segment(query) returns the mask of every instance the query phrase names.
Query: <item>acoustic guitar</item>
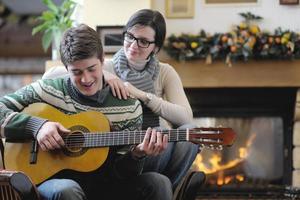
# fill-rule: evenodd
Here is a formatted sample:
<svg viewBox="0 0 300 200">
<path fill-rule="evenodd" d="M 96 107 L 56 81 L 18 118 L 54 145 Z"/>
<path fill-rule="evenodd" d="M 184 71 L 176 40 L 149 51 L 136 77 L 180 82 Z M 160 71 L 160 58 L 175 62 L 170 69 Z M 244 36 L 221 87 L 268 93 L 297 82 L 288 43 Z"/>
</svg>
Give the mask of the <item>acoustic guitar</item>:
<svg viewBox="0 0 300 200">
<path fill-rule="evenodd" d="M 32 115 L 58 122 L 71 131 L 71 133 L 62 137 L 66 145 L 62 150 L 46 151 L 39 150 L 37 156 L 37 162 L 34 164 L 30 164 L 29 160 L 32 148 L 32 141 L 10 142 L 5 142 L 5 157 L 4 157 L 6 169 L 18 171 L 22 171 L 32 179 L 35 184 L 38 184 L 59 172 L 65 169 L 73 170 L 77 172 L 91 172 L 99 168 L 107 158 L 110 146 L 138 144 L 142 142 L 146 131 L 125 131 L 109 132 L 109 122 L 102 113 L 93 111 L 82 112 L 74 115 L 67 115 L 55 108 L 49 105 L 41 103 L 35 103 L 26 108 L 23 112 Z M 218 148 L 222 146 L 231 146 L 235 138 L 235 132 L 230 128 L 196 128 L 183 130 L 176 129 L 166 130 L 161 130 L 162 133 L 167 134 L 169 142 L 182 141 L 188 141 L 206 146 L 212 148 Z"/>
</svg>

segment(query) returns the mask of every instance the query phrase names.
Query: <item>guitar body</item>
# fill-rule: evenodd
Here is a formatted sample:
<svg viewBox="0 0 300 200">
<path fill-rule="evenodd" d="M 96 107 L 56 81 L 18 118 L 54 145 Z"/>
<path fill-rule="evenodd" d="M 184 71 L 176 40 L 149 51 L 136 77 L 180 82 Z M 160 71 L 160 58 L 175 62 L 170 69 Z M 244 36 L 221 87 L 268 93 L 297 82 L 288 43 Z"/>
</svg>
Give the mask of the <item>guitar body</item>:
<svg viewBox="0 0 300 200">
<path fill-rule="evenodd" d="M 96 170 L 104 163 L 107 158 L 109 150 L 109 147 L 95 148 L 67 148 L 63 150 L 47 151 L 38 150 L 37 161 L 35 164 L 30 164 L 31 151 L 32 147 L 32 141 L 28 141 L 23 143 L 13 143 L 5 142 L 5 155 L 4 157 L 6 169 L 14 170 L 23 172 L 31 178 L 35 184 L 41 183 L 41 182 L 54 175 L 62 170 L 67 169 L 73 170 L 79 172 L 90 172 Z M 109 131 L 109 123 L 105 116 L 98 112 L 90 111 L 72 115 L 67 115 L 52 107 L 47 104 L 37 103 L 31 105 L 23 111 L 25 113 L 47 119 L 51 121 L 59 122 L 73 133 L 90 132 L 104 132 Z"/>
</svg>

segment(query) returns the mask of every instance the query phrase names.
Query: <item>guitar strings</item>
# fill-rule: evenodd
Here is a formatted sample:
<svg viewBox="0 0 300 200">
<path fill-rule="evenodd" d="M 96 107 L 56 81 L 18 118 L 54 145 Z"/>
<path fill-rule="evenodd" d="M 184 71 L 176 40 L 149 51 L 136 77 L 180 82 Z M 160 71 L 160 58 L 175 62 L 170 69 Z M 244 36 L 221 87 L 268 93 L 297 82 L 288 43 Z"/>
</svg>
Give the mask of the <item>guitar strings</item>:
<svg viewBox="0 0 300 200">
<path fill-rule="evenodd" d="M 67 146 L 72 146 L 76 147 L 77 145 L 82 146 L 82 144 L 87 142 L 87 143 L 91 144 L 91 143 L 95 145 L 100 143 L 103 145 L 109 145 L 107 146 L 122 144 L 129 144 L 142 142 L 143 139 L 146 133 L 146 131 L 118 131 L 114 132 L 110 132 L 102 133 L 98 132 L 94 133 L 74 133 L 70 135 L 64 136 L 63 137 Z M 180 130 L 173 129 L 167 132 L 165 130 L 159 131 L 164 134 L 168 134 L 169 136 L 168 141 L 186 140 L 186 130 Z M 176 130 L 177 134 L 178 132 L 178 136 L 173 132 L 171 135 L 170 131 Z"/>
<path fill-rule="evenodd" d="M 67 138 L 67 136 L 72 135 L 72 138 L 77 138 L 75 137 L 82 138 L 84 134 L 84 136 L 89 135 L 101 135 L 101 137 L 109 136 L 109 138 L 112 134 L 113 136 L 122 134 L 123 135 L 133 136 L 137 134 L 141 134 L 145 135 L 146 133 L 145 129 L 140 131 L 123 131 L 105 132 L 98 132 L 80 133 L 82 132 L 76 133 L 72 133 L 65 136 L 62 135 L 63 138 Z M 184 133 L 184 135 L 187 134 L 187 130 L 177 129 L 172 129 L 168 130 L 158 130 L 156 131 L 164 134 L 173 135 L 180 134 Z M 219 134 L 223 132 L 221 131 L 198 131 L 199 133 L 197 134 L 209 134 L 207 133 Z"/>
<path fill-rule="evenodd" d="M 74 133 L 63 137 L 65 141 L 66 146 L 71 148 L 80 147 L 101 147 L 121 145 L 132 144 L 137 144 L 142 142 L 147 131 L 141 130 L 143 131 L 124 131 L 108 132 L 100 133 L 102 132 L 88 133 Z M 163 130 L 157 131 L 164 134 L 168 134 L 169 138 L 168 139 L 169 142 L 176 141 L 187 141 L 187 130 L 171 129 L 169 130 Z M 211 143 L 220 144 L 221 140 L 219 139 L 205 139 Z M 215 133 L 217 131 L 208 131 Z M 206 140 L 202 138 L 203 142 Z M 206 130 L 201 132 L 207 132 Z M 220 133 L 219 130 L 217 133 Z"/>
</svg>

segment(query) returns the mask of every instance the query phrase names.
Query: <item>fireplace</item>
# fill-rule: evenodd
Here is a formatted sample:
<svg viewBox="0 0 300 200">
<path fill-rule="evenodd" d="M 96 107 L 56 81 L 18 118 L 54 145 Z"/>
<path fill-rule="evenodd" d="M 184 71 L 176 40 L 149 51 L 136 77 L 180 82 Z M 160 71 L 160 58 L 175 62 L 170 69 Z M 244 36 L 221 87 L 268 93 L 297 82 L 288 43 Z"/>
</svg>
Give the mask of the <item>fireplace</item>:
<svg viewBox="0 0 300 200">
<path fill-rule="evenodd" d="M 280 117 L 253 117 L 233 118 L 199 118 L 197 124 L 201 126 L 210 126 L 214 127 L 220 125 L 233 128 L 237 133 L 237 138 L 234 145 L 229 148 L 225 148 L 221 151 L 213 151 L 204 149 L 195 162 L 194 167 L 201 171 L 205 172 L 207 176 L 207 185 L 210 187 L 221 186 L 226 185 L 226 187 L 240 187 L 241 185 L 255 187 L 270 184 L 282 184 L 283 172 L 284 172 L 283 165 L 284 151 L 283 136 L 283 123 Z"/>
<path fill-rule="evenodd" d="M 250 191 L 270 190 L 270 187 L 278 187 L 292 185 L 293 168 L 292 159 L 292 153 L 293 147 L 292 138 L 294 113 L 297 88 L 289 87 L 280 88 L 268 87 L 264 88 L 195 88 L 185 89 L 193 110 L 195 123 L 199 126 L 219 126 L 219 125 L 232 127 L 237 133 L 237 138 L 233 146 L 220 151 L 204 150 L 198 156 L 194 164 L 193 168 L 206 172 L 207 180 L 205 184 L 199 193 L 204 194 L 211 192 L 211 194 L 220 193 L 228 191 Z"/>
<path fill-rule="evenodd" d="M 161 53 L 161 60 L 172 65 L 179 75 L 181 79 L 193 109 L 195 119 L 206 117 L 210 118 L 203 121 L 213 122 L 215 126 L 228 122 L 231 127 L 241 123 L 233 119 L 246 120 L 246 125 L 237 127 L 248 127 L 241 130 L 237 130 L 237 140 L 232 147 L 229 147 L 229 152 L 236 148 L 242 148 L 241 153 L 245 158 L 246 153 L 251 154 L 251 152 L 242 152 L 245 147 L 245 143 L 238 141 L 244 130 L 256 130 L 246 133 L 249 137 L 244 140 L 255 146 L 258 139 L 264 141 L 259 136 L 259 131 L 249 127 L 257 127 L 255 124 L 268 125 L 279 132 L 270 131 L 268 136 L 264 134 L 264 137 L 277 135 L 278 141 L 274 139 L 268 149 L 274 149 L 274 143 L 283 143 L 278 150 L 280 153 L 280 158 L 271 160 L 283 168 L 278 171 L 278 177 L 269 175 L 267 179 L 257 178 L 257 174 L 253 177 L 249 176 L 249 171 L 243 171 L 244 167 L 238 167 L 238 171 L 247 176 L 239 179 L 248 180 L 240 184 L 239 180 L 232 181 L 228 181 L 229 185 L 223 184 L 212 184 L 210 187 L 206 185 L 201 190 L 201 194 L 205 193 L 204 190 L 211 194 L 210 190 L 215 191 L 226 191 L 226 188 L 231 191 L 236 187 L 237 194 L 244 194 L 250 191 L 249 187 L 254 191 L 250 196 L 256 194 L 261 195 L 261 189 L 252 187 L 262 185 L 264 195 L 274 186 L 276 186 L 272 193 L 280 193 L 279 197 L 268 199 L 285 199 L 280 195 L 287 193 L 292 196 L 300 191 L 294 187 L 300 187 L 300 78 L 300 60 L 248 60 L 247 62 L 239 61 L 234 62 L 232 67 L 228 67 L 224 62 L 214 60 L 212 64 L 207 65 L 204 60 L 197 60 L 182 62 L 177 62 Z M 223 153 L 226 157 L 229 153 L 224 150 L 216 154 L 221 154 L 222 158 L 219 164 L 224 166 L 231 158 L 223 158 Z M 224 176 L 232 173 L 235 169 L 231 167 L 229 171 L 224 172 Z M 265 157 L 268 162 L 266 166 L 272 166 L 266 155 Z M 273 123 L 282 127 L 271 126 Z M 267 120 L 266 124 L 260 120 Z M 249 199 L 242 196 L 240 199 Z M 213 194 L 219 194 L 219 192 L 213 192 Z M 293 199 L 300 199 L 299 196 Z M 222 198 L 225 199 L 235 199 L 233 198 Z M 274 171 L 274 168 L 269 171 Z M 215 177 L 215 174 L 210 176 Z"/>
</svg>

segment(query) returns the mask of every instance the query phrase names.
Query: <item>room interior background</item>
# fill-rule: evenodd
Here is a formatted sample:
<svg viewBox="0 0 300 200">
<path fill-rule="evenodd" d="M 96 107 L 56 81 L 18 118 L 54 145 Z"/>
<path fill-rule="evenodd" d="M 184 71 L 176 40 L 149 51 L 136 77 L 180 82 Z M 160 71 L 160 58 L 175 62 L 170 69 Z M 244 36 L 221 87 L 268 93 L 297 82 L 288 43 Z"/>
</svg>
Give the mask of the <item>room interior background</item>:
<svg viewBox="0 0 300 200">
<path fill-rule="evenodd" d="M 263 17 L 262 21 L 258 22 L 259 27 L 263 30 L 273 31 L 279 27 L 300 33 L 300 7 L 299 3 L 295 5 L 284 5 L 280 4 L 281 0 L 258 0 L 254 2 L 246 3 L 232 3 L 210 4 L 206 3 L 206 0 L 176 0 L 121 0 L 78 0 L 78 8 L 74 16 L 76 23 L 85 23 L 96 29 L 97 26 L 120 26 L 124 25 L 131 14 L 137 10 L 143 8 L 152 8 L 160 11 L 166 16 L 167 28 L 167 35 L 187 33 L 190 34 L 197 34 L 202 29 L 209 33 L 213 34 L 219 32 L 229 32 L 232 28 L 232 26 L 240 23 L 242 19 L 237 13 L 250 12 L 256 15 Z M 300 154 L 300 122 L 294 125 L 297 129 L 292 131 L 293 119 L 289 116 L 293 115 L 295 102 L 299 101 L 300 96 L 295 101 L 295 87 L 287 92 L 284 90 L 279 90 L 281 97 L 277 102 L 273 101 L 278 94 L 278 90 L 268 89 L 268 93 L 263 87 L 256 90 L 247 91 L 242 84 L 238 91 L 232 90 L 228 93 L 228 90 L 217 90 L 223 95 L 227 93 L 237 96 L 244 101 L 240 105 L 248 105 L 254 102 L 246 102 L 252 97 L 258 95 L 266 96 L 270 102 L 265 102 L 262 98 L 253 104 L 265 103 L 257 109 L 261 109 L 270 104 L 275 109 L 267 119 L 257 118 L 259 116 L 248 115 L 247 121 L 241 125 L 240 121 L 231 122 L 232 119 L 221 119 L 222 122 L 229 121 L 229 125 L 236 125 L 242 128 L 240 132 L 246 130 L 254 130 L 259 133 L 261 129 L 257 130 L 259 128 L 253 122 L 260 124 L 266 124 L 270 126 L 270 134 L 272 137 L 280 134 L 282 138 L 272 141 L 269 149 L 266 153 L 271 157 L 278 151 L 271 151 L 277 144 L 287 140 L 284 145 L 279 148 L 279 152 L 283 156 L 276 160 L 280 169 L 269 168 L 275 160 L 269 160 L 264 169 L 268 169 L 280 175 L 279 179 L 280 183 L 289 183 L 295 186 L 300 186 L 300 157 L 294 157 Z M 45 61 L 50 59 L 49 53 L 38 55 L 30 55 L 30 50 L 26 50 L 26 44 L 24 49 L 21 50 L 25 53 L 6 55 L 0 57 L 0 95 L 13 91 L 25 84 L 39 78 L 45 69 Z M 188 17 L 176 15 L 171 18 L 167 17 L 167 6 L 171 5 L 179 4 L 179 6 L 192 5 L 192 13 L 189 6 L 185 8 L 189 10 Z M 187 90 L 191 94 L 196 95 L 190 97 L 196 109 L 201 96 L 196 96 L 208 92 L 205 90 Z M 230 69 L 223 65 L 215 67 L 224 78 L 230 71 L 238 69 L 241 66 L 234 66 Z M 246 161 L 251 165 L 246 172 L 248 173 L 257 167 L 252 161 L 257 160 L 252 158 Z M 275 110 L 286 106 L 288 114 L 288 117 L 277 114 L 283 110 Z M 206 119 L 200 123 L 207 125 L 212 125 L 212 121 L 216 121 L 216 119 Z M 272 66 L 268 64 L 260 67 L 265 67 L 272 70 L 271 68 L 285 70 L 280 66 Z M 241 144 L 243 148 L 248 139 L 252 132 L 249 132 L 246 136 Z M 246 66 L 239 69 L 247 68 L 249 74 L 253 70 L 258 70 L 258 68 L 253 68 Z M 289 174 L 289 178 L 285 180 L 282 176 L 286 169 Z M 228 98 L 231 108 L 237 107 L 233 100 Z M 257 142 L 250 148 L 250 152 L 255 150 Z M 232 155 L 229 151 L 227 159 L 232 159 Z M 200 107 L 195 113 L 203 113 Z M 0 45 L 3 46 L 5 41 L 0 39 Z M 32 6 L 35 4 L 27 2 L 36 0 L 27 0 L 26 2 Z M 271 126 L 275 124 L 280 125 L 280 130 L 275 126 Z M 239 85 L 238 81 L 233 81 L 234 84 Z M 278 81 L 275 86 L 280 88 Z M 221 98 L 216 97 L 212 97 L 213 100 Z M 266 176 L 273 178 L 274 174 Z M 236 75 L 237 80 L 239 78 L 244 79 Z M 261 84 L 258 80 L 255 84 Z M 273 129 L 280 132 L 272 132 Z M 293 131 L 297 135 L 292 136 Z M 265 176 L 260 174 L 255 174 L 258 176 Z M 205 68 L 206 72 L 211 69 Z M 17 33 L 12 37 L 17 37 Z M 240 115 L 243 110 L 236 115 Z M 265 137 L 261 135 L 257 138 Z M 180 2 L 187 3 L 182 5 Z M 283 155 L 287 152 L 288 156 Z M 223 99 L 227 100 L 228 96 Z M 183 77 L 183 81 L 187 80 Z M 15 51 L 22 49 L 18 48 Z M 293 69 L 296 68 L 294 64 Z M 260 75 L 258 71 L 256 74 Z M 268 115 L 271 113 L 264 113 Z"/>
</svg>

